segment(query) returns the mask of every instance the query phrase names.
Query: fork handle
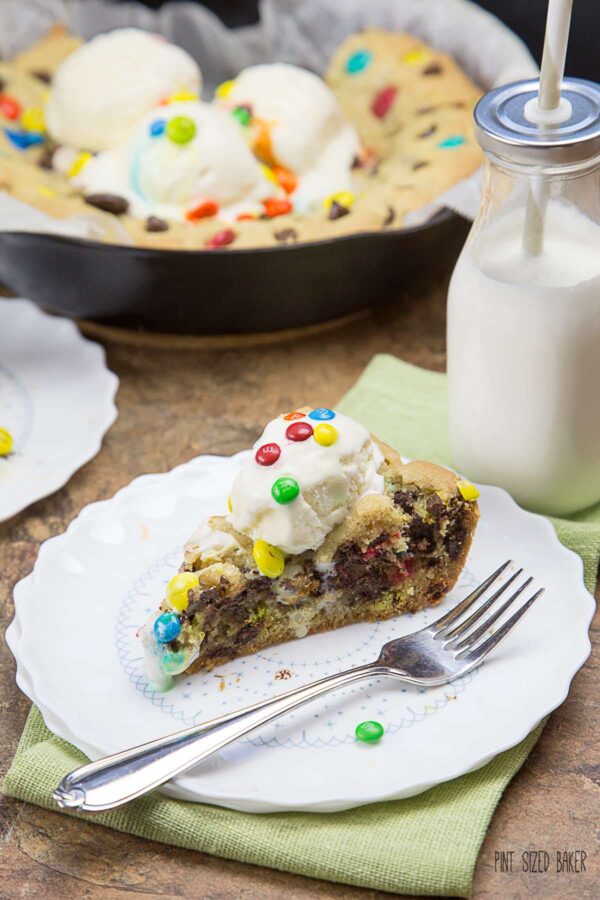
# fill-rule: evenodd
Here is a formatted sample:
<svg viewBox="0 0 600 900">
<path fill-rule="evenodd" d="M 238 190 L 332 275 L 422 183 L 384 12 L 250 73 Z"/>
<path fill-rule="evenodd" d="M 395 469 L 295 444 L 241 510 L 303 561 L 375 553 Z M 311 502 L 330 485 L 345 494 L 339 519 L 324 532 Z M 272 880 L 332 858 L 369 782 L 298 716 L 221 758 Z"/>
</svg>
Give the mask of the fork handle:
<svg viewBox="0 0 600 900">
<path fill-rule="evenodd" d="M 52 795 L 59 806 L 85 812 L 99 812 L 115 808 L 158 787 L 241 737 L 320 696 L 363 679 L 389 674 L 388 668 L 372 663 L 324 678 L 236 712 L 112 755 L 78 768 L 65 777 Z"/>
</svg>

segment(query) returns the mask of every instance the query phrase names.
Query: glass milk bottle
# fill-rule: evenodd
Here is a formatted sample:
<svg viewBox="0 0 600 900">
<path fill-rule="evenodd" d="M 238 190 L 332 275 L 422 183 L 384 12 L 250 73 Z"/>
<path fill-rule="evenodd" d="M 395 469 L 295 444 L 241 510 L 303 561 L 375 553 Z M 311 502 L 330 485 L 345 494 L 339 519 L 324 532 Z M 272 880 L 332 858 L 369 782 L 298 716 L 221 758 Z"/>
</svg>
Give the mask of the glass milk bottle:
<svg viewBox="0 0 600 900">
<path fill-rule="evenodd" d="M 486 155 L 483 193 L 480 210 L 452 276 L 448 299 L 448 354 L 450 437 L 454 466 L 471 479 L 506 488 L 522 506 L 544 513 L 564 515 L 600 501 L 600 85 L 575 79 L 563 80 L 560 124 L 539 127 L 529 119 L 537 94 L 537 82 L 520 82 L 500 88 L 484 96 L 475 110 L 476 135 Z"/>
</svg>

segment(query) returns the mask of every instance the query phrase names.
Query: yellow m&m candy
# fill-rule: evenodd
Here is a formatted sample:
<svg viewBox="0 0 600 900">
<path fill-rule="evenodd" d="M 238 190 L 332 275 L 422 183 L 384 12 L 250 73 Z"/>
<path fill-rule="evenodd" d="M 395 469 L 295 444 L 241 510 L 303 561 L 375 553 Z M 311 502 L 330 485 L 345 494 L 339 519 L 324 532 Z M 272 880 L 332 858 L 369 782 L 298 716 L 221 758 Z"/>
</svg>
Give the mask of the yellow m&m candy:
<svg viewBox="0 0 600 900">
<path fill-rule="evenodd" d="M 321 423 L 315 427 L 313 436 L 315 440 L 319 445 L 327 447 L 335 444 L 339 436 L 336 428 L 332 425 L 325 423 Z"/>
<path fill-rule="evenodd" d="M 472 501 L 477 499 L 480 495 L 480 493 L 476 487 L 472 484 L 466 481 L 458 481 L 457 486 L 459 491 L 464 500 L 468 501 Z"/>
<path fill-rule="evenodd" d="M 169 96 L 167 103 L 180 102 L 193 101 L 198 100 L 198 94 L 188 91 L 183 90 Z"/>
<path fill-rule="evenodd" d="M 8 456 L 12 452 L 13 448 L 13 440 L 12 436 L 8 430 L 4 428 L 0 428 L 0 456 Z"/>
<path fill-rule="evenodd" d="M 86 151 L 79 154 L 74 161 L 68 171 L 68 176 L 72 178 L 76 176 L 82 171 L 92 158 L 92 154 Z"/>
<path fill-rule="evenodd" d="M 406 52 L 401 58 L 403 63 L 410 64 L 416 64 L 420 62 L 425 58 L 426 54 L 424 50 L 415 48 Z"/>
<path fill-rule="evenodd" d="M 235 84 L 235 80 L 231 79 L 224 82 L 219 85 L 216 89 L 215 93 L 217 98 L 221 99 L 225 99 L 229 95 L 233 89 Z"/>
<path fill-rule="evenodd" d="M 166 598 L 171 607 L 180 612 L 186 609 L 189 604 L 188 591 L 193 588 L 199 586 L 199 578 L 196 572 L 181 572 L 176 575 L 169 581 L 166 591 Z"/>
<path fill-rule="evenodd" d="M 231 498 L 231 496 L 229 496 L 227 502 L 228 509 L 231 514 L 233 512 L 233 508 Z"/>
<path fill-rule="evenodd" d="M 334 202 L 348 210 L 355 202 L 355 195 L 350 191 L 340 191 L 327 197 L 324 201 L 324 207 L 328 212 Z"/>
<path fill-rule="evenodd" d="M 281 550 L 261 539 L 254 541 L 253 550 L 253 556 L 257 566 L 262 574 L 273 579 L 279 577 L 283 572 L 285 565 L 285 557 Z"/>
<path fill-rule="evenodd" d="M 21 125 L 25 131 L 42 132 L 45 130 L 45 120 L 43 108 L 29 107 L 24 110 L 21 117 Z"/>
</svg>

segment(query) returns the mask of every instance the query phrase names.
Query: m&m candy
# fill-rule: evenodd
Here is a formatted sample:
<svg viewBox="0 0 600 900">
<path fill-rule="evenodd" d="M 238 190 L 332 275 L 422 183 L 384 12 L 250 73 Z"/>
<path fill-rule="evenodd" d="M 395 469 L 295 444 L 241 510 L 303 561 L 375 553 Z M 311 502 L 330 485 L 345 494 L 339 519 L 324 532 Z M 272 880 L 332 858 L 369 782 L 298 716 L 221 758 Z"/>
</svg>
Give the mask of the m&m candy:
<svg viewBox="0 0 600 900">
<path fill-rule="evenodd" d="M 158 119 L 150 123 L 148 131 L 151 137 L 158 137 L 162 135 L 165 131 L 166 127 L 166 119 Z"/>
<path fill-rule="evenodd" d="M 180 102 L 195 101 L 199 99 L 198 94 L 193 92 L 182 90 L 168 97 L 168 103 Z"/>
<path fill-rule="evenodd" d="M 263 203 L 264 212 L 267 218 L 272 218 L 286 214 L 292 211 L 293 207 L 292 203 L 288 200 L 276 198 L 267 198 Z"/>
<path fill-rule="evenodd" d="M 463 145 L 465 142 L 465 137 L 458 135 L 453 135 L 443 140 L 438 143 L 438 147 L 444 149 L 448 149 L 457 147 Z"/>
<path fill-rule="evenodd" d="M 234 242 L 236 235 L 232 229 L 223 229 L 223 230 L 213 235 L 205 244 L 205 246 L 212 249 L 216 249 L 230 245 Z"/>
<path fill-rule="evenodd" d="M 8 456 L 12 452 L 13 448 L 13 439 L 11 434 L 8 430 L 4 428 L 0 428 L 0 456 Z"/>
<path fill-rule="evenodd" d="M 371 104 L 371 110 L 374 116 L 380 119 L 385 118 L 393 105 L 397 94 L 397 86 L 391 85 L 384 88 L 376 94 Z"/>
<path fill-rule="evenodd" d="M 196 133 L 196 124 L 192 119 L 186 116 L 177 116 L 169 120 L 166 129 L 166 133 L 169 139 L 176 144 L 183 145 L 190 142 L 194 137 Z"/>
<path fill-rule="evenodd" d="M 233 507 L 231 497 L 230 495 L 227 500 L 227 505 L 229 513 L 233 513 Z"/>
<path fill-rule="evenodd" d="M 200 202 L 186 211 L 185 216 L 186 220 L 192 222 L 215 216 L 219 210 L 219 206 L 214 200 L 207 200 Z"/>
<path fill-rule="evenodd" d="M 199 585 L 199 578 L 196 572 L 181 572 L 171 578 L 166 589 L 166 598 L 169 605 L 179 612 L 185 611 L 189 604 L 188 592 Z"/>
<path fill-rule="evenodd" d="M 253 549 L 253 557 L 260 572 L 264 575 L 270 578 L 277 578 L 282 574 L 285 567 L 285 558 L 282 551 L 262 539 L 259 539 L 254 542 Z"/>
<path fill-rule="evenodd" d="M 332 420 L 335 416 L 335 412 L 328 408 L 320 407 L 322 408 L 315 408 L 308 414 L 311 419 L 319 421 L 325 421 Z"/>
<path fill-rule="evenodd" d="M 313 433 L 313 428 L 311 424 L 307 422 L 302 421 L 298 422 L 294 422 L 288 426 L 285 433 L 288 440 L 299 442 L 304 441 L 311 437 Z"/>
<path fill-rule="evenodd" d="M 357 725 L 355 729 L 355 736 L 360 742 L 373 743 L 379 741 L 384 733 L 384 728 L 379 722 L 373 721 L 366 721 Z"/>
<path fill-rule="evenodd" d="M 45 129 L 45 120 L 43 108 L 29 107 L 24 110 L 21 117 L 21 125 L 24 130 L 32 132 L 43 132 Z"/>
<path fill-rule="evenodd" d="M 367 68 L 370 64 L 372 60 L 372 54 L 369 50 L 363 49 L 355 52 L 346 60 L 346 71 L 350 74 L 358 74 Z"/>
<path fill-rule="evenodd" d="M 45 139 L 43 133 L 28 131 L 19 131 L 6 128 L 5 127 L 4 132 L 9 141 L 19 150 L 24 150 L 31 146 L 44 143 Z"/>
<path fill-rule="evenodd" d="M 314 430 L 314 438 L 317 443 L 322 446 L 332 446 L 337 440 L 339 435 L 337 429 L 333 426 L 327 423 L 323 423 L 316 426 Z"/>
<path fill-rule="evenodd" d="M 241 105 L 234 108 L 232 112 L 233 117 L 244 127 L 248 127 L 252 121 L 252 109 L 247 105 Z"/>
<path fill-rule="evenodd" d="M 343 207 L 347 210 L 352 206 L 355 201 L 355 195 L 350 191 L 340 191 L 327 197 L 324 201 L 324 208 L 329 211 L 334 203 Z"/>
<path fill-rule="evenodd" d="M 294 501 L 300 493 L 300 488 L 296 480 L 289 476 L 285 476 L 276 480 L 272 486 L 271 491 L 273 499 L 278 503 L 284 505 Z"/>
<path fill-rule="evenodd" d="M 77 156 L 68 170 L 68 177 L 74 178 L 82 171 L 92 158 L 92 153 L 85 151 L 77 155 Z"/>
<path fill-rule="evenodd" d="M 255 459 L 258 464 L 262 466 L 269 466 L 274 464 L 280 458 L 281 450 L 277 443 L 269 443 L 261 446 L 256 452 Z"/>
<path fill-rule="evenodd" d="M 406 64 L 413 65 L 421 62 L 425 57 L 425 51 L 422 49 L 416 48 L 406 52 L 401 58 L 401 61 Z"/>
<path fill-rule="evenodd" d="M 172 612 L 164 612 L 155 620 L 153 628 L 155 637 L 159 643 L 169 643 L 177 638 L 181 631 L 181 624 L 178 616 Z"/>
<path fill-rule="evenodd" d="M 219 85 L 216 89 L 215 94 L 218 99 L 224 99 L 230 94 L 233 89 L 235 85 L 235 80 L 231 79 L 232 80 L 227 80 Z"/>
<path fill-rule="evenodd" d="M 0 94 L 0 113 L 4 115 L 7 119 L 16 120 L 21 116 L 21 106 L 18 100 L 6 94 Z"/>
<path fill-rule="evenodd" d="M 466 481 L 462 480 L 457 482 L 457 486 L 460 493 L 464 500 L 469 501 L 473 501 L 477 499 L 480 495 L 478 489 L 472 484 Z"/>
<path fill-rule="evenodd" d="M 303 419 L 305 415 L 302 411 L 293 411 L 292 412 L 285 414 L 283 417 L 285 421 L 292 421 L 296 420 Z"/>
</svg>

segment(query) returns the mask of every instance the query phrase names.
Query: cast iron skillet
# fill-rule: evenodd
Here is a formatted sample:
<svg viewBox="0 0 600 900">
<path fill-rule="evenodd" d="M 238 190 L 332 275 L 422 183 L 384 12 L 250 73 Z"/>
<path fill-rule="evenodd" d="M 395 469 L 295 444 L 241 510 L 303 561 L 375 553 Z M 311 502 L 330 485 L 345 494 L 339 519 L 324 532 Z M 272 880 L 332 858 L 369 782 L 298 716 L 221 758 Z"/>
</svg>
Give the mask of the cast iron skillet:
<svg viewBox="0 0 600 900">
<path fill-rule="evenodd" d="M 418 227 L 345 236 L 303 244 L 256 249 L 188 251 L 137 248 L 42 234 L 5 232 L 0 234 L 0 280 L 15 294 L 27 297 L 51 311 L 108 325 L 177 334 L 249 334 L 295 328 L 333 320 L 384 302 L 428 275 L 449 272 L 465 238 L 469 225 L 452 212 L 444 209 L 430 221 Z"/>
</svg>

